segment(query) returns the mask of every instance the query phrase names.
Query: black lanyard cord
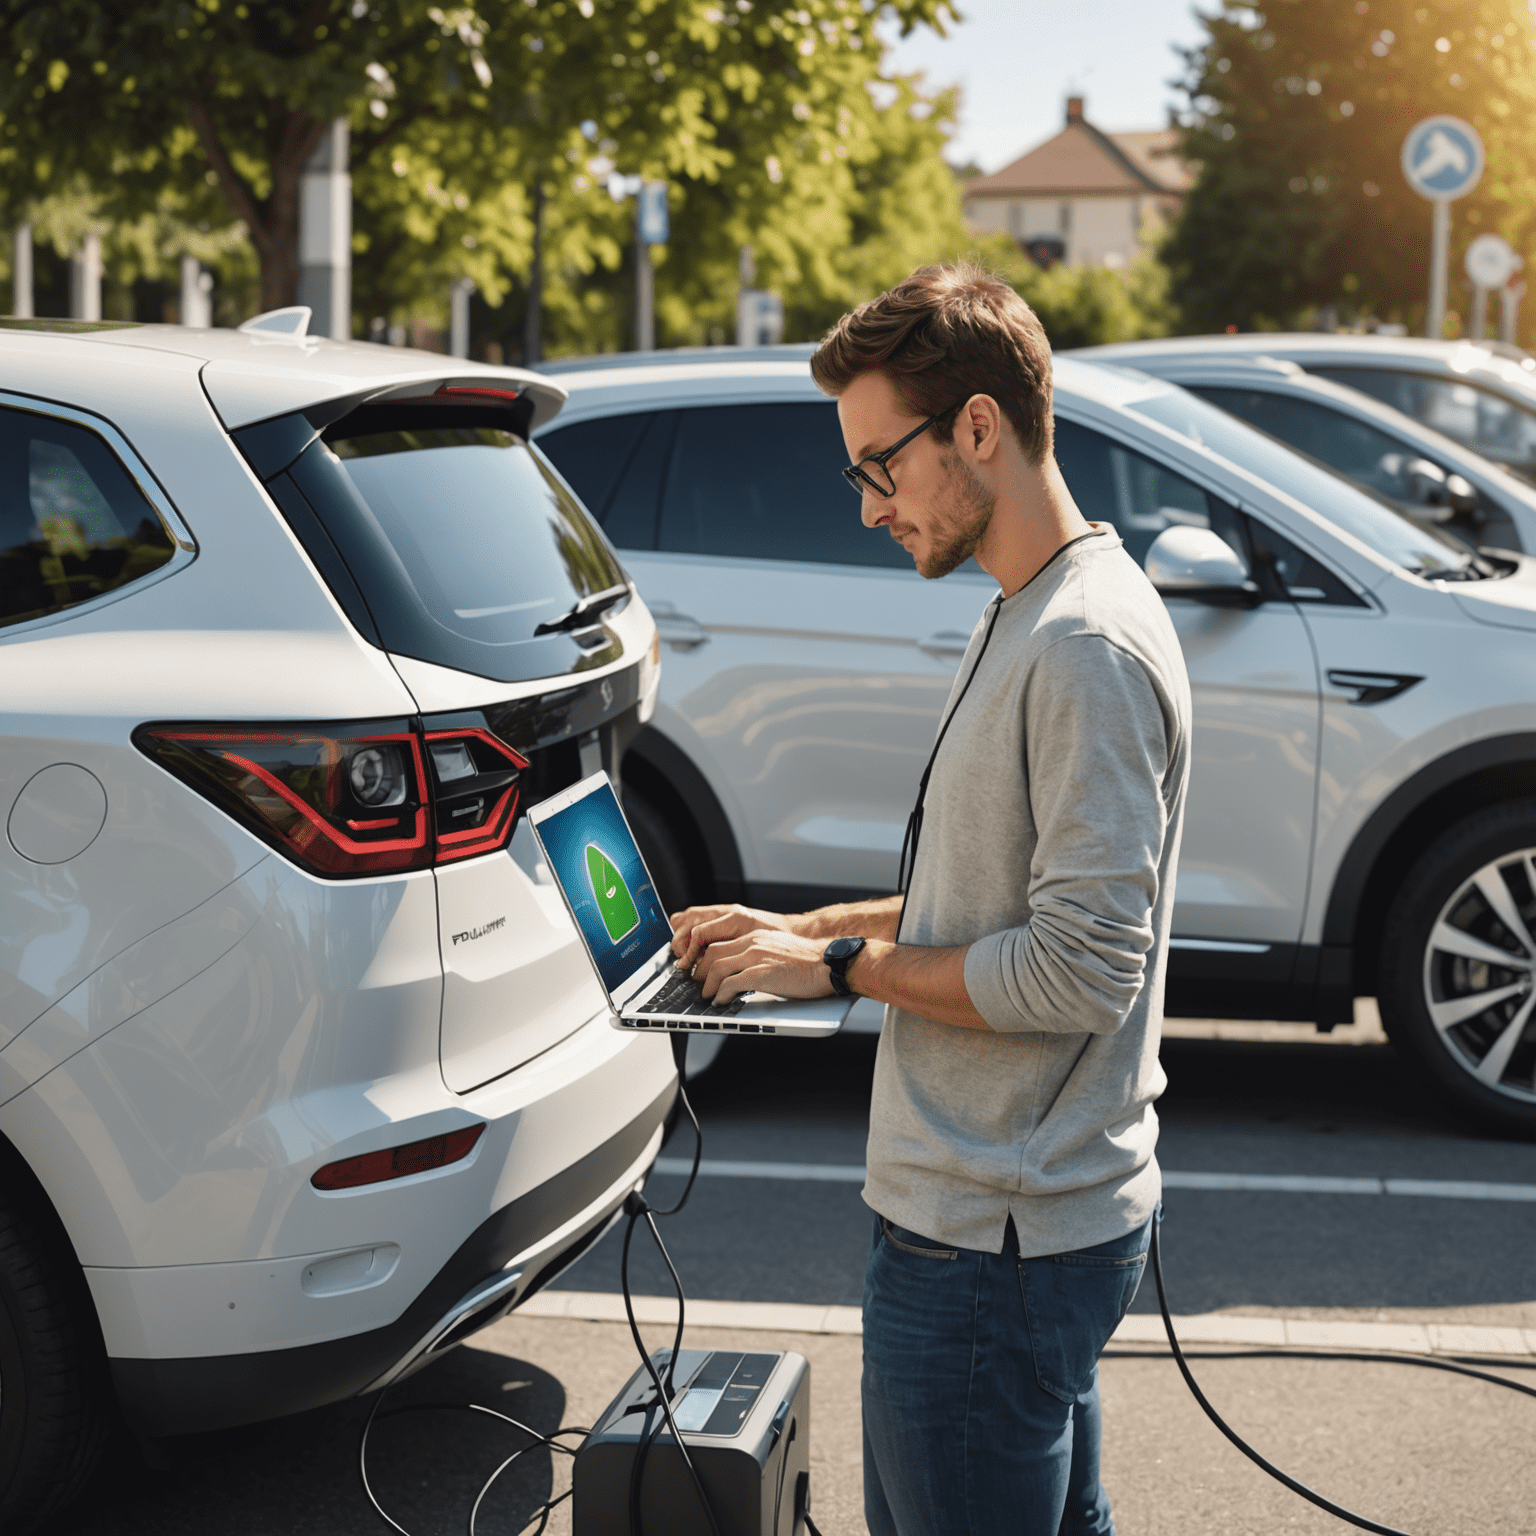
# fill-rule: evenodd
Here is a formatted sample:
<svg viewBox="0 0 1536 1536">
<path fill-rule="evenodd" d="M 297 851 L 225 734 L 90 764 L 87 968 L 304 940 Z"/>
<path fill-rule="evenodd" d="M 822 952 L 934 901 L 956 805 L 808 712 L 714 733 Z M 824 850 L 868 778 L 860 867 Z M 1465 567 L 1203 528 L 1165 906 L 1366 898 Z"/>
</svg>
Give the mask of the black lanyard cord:
<svg viewBox="0 0 1536 1536">
<path fill-rule="evenodd" d="M 929 759 L 921 777 L 916 802 L 907 822 L 898 869 L 898 892 L 905 897 L 915 866 L 924 813 L 924 802 L 932 770 L 946 734 L 978 672 L 999 617 L 1004 599 L 999 593 L 974 665 L 952 707 L 943 721 Z M 897 942 L 900 935 L 898 922 Z"/>
</svg>

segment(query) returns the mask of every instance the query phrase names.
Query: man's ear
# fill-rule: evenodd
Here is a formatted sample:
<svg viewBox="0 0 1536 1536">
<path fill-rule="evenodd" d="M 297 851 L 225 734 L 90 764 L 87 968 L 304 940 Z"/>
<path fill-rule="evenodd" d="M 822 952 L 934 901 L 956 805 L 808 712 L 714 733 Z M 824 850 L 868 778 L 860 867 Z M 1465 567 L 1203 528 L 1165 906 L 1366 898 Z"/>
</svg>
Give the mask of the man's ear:
<svg viewBox="0 0 1536 1536">
<path fill-rule="evenodd" d="M 969 398 L 962 407 L 957 420 L 957 439 L 969 448 L 972 456 L 980 462 L 988 462 L 995 455 L 1000 444 L 1003 425 L 1002 413 L 996 401 L 990 395 L 978 394 Z"/>
</svg>

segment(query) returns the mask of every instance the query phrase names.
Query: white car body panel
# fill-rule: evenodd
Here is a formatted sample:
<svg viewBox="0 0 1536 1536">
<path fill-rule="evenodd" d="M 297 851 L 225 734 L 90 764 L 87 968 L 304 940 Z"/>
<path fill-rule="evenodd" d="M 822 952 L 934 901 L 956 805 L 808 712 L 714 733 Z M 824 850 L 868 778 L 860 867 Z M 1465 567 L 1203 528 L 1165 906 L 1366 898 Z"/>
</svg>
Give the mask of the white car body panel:
<svg viewBox="0 0 1536 1536">
<path fill-rule="evenodd" d="M 361 638 L 225 429 L 350 396 L 409 396 L 448 381 L 527 391 L 546 420 L 566 391 L 537 376 L 396 349 L 150 327 L 69 336 L 0 329 L 0 402 L 92 426 L 188 538 L 175 566 L 73 607 L 0 628 L 0 1130 L 38 1176 L 87 1274 L 114 1367 L 254 1356 L 387 1330 L 458 1273 L 451 1266 L 470 1237 L 527 1200 L 527 1242 L 494 1260 L 524 1270 L 508 1301 L 604 1226 L 653 1161 L 677 1071 L 667 1040 L 617 1032 L 573 925 L 546 878 L 511 849 L 401 874 L 334 880 L 306 872 L 133 745 L 142 724 L 396 720 L 550 699 L 538 746 L 557 740 L 576 691 L 601 692 L 605 710 L 638 693 L 641 720 L 655 707 L 654 622 L 635 598 L 609 624 L 621 657 L 594 670 L 509 684 L 387 654 Z M 319 1167 L 483 1123 L 471 1155 L 433 1171 L 335 1191 L 310 1183 Z M 306 1406 L 326 1391 L 303 1361 L 284 1368 Z M 231 1393 L 228 1423 L 283 1410 L 281 1378 L 268 1407 L 251 1410 Z M 174 1400 L 157 1401 L 161 1431 L 183 1432 Z M 505 920 L 480 942 L 451 942 L 486 919 Z"/>
</svg>

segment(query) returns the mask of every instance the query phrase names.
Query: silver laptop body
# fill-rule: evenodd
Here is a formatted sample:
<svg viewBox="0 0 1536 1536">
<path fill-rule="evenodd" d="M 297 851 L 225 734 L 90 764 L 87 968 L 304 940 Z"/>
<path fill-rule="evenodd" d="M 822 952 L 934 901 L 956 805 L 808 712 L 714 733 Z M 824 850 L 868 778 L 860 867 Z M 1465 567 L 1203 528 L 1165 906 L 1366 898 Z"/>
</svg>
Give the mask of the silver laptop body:
<svg viewBox="0 0 1536 1536">
<path fill-rule="evenodd" d="M 743 1035 L 829 1036 L 837 1032 L 856 999 L 836 997 L 809 1000 L 787 999 L 763 992 L 748 993 L 721 1008 L 706 1003 L 696 983 L 676 967 L 671 947 L 672 927 L 606 773 L 598 772 L 532 807 L 526 812 L 530 827 L 611 1004 L 614 1028 L 710 1031 Z"/>
</svg>

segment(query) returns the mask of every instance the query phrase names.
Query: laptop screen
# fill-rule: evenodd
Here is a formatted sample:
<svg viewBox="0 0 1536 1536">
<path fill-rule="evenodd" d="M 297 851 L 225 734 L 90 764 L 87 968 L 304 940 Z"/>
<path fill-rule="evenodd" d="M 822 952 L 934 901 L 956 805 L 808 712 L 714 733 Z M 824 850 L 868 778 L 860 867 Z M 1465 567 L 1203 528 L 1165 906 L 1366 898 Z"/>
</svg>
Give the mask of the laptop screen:
<svg viewBox="0 0 1536 1536">
<path fill-rule="evenodd" d="M 603 783 L 571 805 L 539 821 L 538 832 L 547 857 L 580 926 L 606 987 L 611 993 L 670 939 L 673 932 L 609 784 Z"/>
</svg>

